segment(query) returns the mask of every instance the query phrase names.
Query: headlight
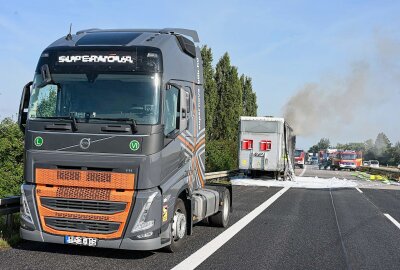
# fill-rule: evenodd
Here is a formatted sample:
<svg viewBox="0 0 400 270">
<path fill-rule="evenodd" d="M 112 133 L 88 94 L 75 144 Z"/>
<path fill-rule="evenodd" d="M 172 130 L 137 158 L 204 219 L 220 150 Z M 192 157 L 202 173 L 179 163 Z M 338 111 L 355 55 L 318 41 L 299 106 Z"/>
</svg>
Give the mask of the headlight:
<svg viewBox="0 0 400 270">
<path fill-rule="evenodd" d="M 149 210 L 154 199 L 158 193 L 159 192 L 153 192 L 149 197 L 147 201 L 143 207 L 135 224 L 131 232 L 134 233 L 145 230 L 149 229 L 154 226 L 155 220 L 145 221 Z"/>
<path fill-rule="evenodd" d="M 29 207 L 24 191 L 23 186 L 21 186 L 21 192 L 22 208 L 21 217 L 25 219 L 25 220 L 31 222 L 29 223 L 33 223 L 31 213 Z"/>
</svg>

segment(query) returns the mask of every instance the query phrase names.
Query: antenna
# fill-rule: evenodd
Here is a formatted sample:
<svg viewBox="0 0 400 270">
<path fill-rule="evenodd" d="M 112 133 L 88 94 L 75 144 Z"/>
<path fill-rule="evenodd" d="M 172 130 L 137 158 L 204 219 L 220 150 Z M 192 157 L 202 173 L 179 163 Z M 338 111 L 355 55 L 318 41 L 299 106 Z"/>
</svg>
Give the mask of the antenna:
<svg viewBox="0 0 400 270">
<path fill-rule="evenodd" d="M 65 39 L 68 40 L 72 40 L 71 29 L 72 31 L 72 22 L 70 25 L 69 32 L 66 37 Z"/>
</svg>

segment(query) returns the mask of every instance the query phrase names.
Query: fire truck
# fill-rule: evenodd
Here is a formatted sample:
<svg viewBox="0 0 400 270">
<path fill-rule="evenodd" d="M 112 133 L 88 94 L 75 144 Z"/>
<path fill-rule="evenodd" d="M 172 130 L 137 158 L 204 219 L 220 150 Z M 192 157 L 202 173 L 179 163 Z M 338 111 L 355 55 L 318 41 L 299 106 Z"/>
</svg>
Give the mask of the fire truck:
<svg viewBox="0 0 400 270">
<path fill-rule="evenodd" d="M 333 157 L 331 166 L 330 166 L 332 170 L 339 169 L 337 170 L 347 169 L 354 170 L 362 165 L 362 152 L 353 151 L 347 150 L 340 150 L 336 152 L 336 153 Z"/>
<path fill-rule="evenodd" d="M 304 168 L 305 160 L 305 154 L 304 150 L 302 150 L 296 149 L 295 152 L 294 156 L 295 158 L 295 166 L 299 166 L 300 168 Z"/>
</svg>

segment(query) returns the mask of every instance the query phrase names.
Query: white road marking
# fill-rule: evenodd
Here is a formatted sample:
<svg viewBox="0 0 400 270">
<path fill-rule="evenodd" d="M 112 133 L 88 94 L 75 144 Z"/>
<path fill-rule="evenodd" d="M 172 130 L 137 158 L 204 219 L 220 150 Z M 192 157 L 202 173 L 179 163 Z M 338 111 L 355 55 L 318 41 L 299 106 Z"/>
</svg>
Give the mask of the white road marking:
<svg viewBox="0 0 400 270">
<path fill-rule="evenodd" d="M 398 228 L 400 229 L 400 223 L 395 220 L 394 218 L 389 215 L 390 214 L 385 213 L 384 215 Z"/>
<path fill-rule="evenodd" d="M 227 242 L 266 209 L 290 188 L 286 187 L 279 191 L 251 212 L 234 224 L 208 243 L 176 266 L 171 270 L 183 270 L 194 269 L 198 266 Z"/>
<path fill-rule="evenodd" d="M 364 192 L 357 187 L 354 188 L 361 193 L 362 193 Z"/>
<path fill-rule="evenodd" d="M 300 174 L 299 177 L 302 177 L 304 174 L 306 170 L 307 166 L 305 164 L 303 170 Z"/>
</svg>

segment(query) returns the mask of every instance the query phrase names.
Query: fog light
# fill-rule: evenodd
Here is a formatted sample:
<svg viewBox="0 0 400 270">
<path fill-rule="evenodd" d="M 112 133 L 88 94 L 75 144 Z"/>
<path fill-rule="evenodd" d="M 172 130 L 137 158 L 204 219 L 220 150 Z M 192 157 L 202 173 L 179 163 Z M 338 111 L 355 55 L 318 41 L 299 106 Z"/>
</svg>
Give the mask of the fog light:
<svg viewBox="0 0 400 270">
<path fill-rule="evenodd" d="M 149 233 L 142 234 L 137 236 L 137 238 L 142 239 L 143 238 L 147 238 L 153 235 L 153 232 L 147 232 Z"/>
</svg>

